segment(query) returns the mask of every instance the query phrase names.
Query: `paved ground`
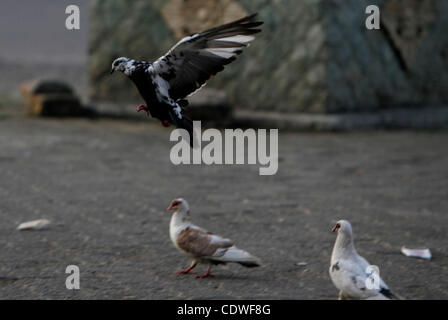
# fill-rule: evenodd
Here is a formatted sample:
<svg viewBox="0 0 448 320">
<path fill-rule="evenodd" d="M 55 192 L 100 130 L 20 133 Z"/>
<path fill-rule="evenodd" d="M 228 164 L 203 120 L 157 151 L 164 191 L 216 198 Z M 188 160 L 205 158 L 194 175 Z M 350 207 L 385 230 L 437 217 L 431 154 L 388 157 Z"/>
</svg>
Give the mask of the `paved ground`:
<svg viewBox="0 0 448 320">
<path fill-rule="evenodd" d="M 328 230 L 337 219 L 344 218 L 352 222 L 359 251 L 371 262 L 380 266 L 382 276 L 394 290 L 410 299 L 448 299 L 448 215 L 448 133 L 372 132 L 345 134 L 281 134 L 279 152 L 281 162 L 277 176 L 260 177 L 257 166 L 174 166 L 169 161 L 169 130 L 144 122 L 29 119 L 15 116 L 2 118 L 0 124 L 0 299 L 49 298 L 76 299 L 125 298 L 152 299 L 230 298 L 261 299 L 335 299 L 337 292 L 330 280 L 327 270 L 335 235 Z M 216 267 L 215 277 L 202 280 L 173 273 L 189 263 L 171 244 L 168 233 L 170 215 L 165 210 L 171 199 L 183 195 L 190 203 L 194 221 L 207 229 L 233 238 L 239 246 L 262 258 L 264 266 L 257 269 L 246 269 L 238 265 Z M 435 258 L 430 262 L 408 258 L 399 253 L 402 245 L 429 246 Z M 72 292 L 65 288 L 65 267 L 71 264 L 79 265 L 81 272 L 81 290 Z M 48 217 L 53 222 L 49 230 L 30 232 L 15 231 L 19 222 Z M 307 266 L 298 266 L 297 262 L 306 262 Z"/>
</svg>

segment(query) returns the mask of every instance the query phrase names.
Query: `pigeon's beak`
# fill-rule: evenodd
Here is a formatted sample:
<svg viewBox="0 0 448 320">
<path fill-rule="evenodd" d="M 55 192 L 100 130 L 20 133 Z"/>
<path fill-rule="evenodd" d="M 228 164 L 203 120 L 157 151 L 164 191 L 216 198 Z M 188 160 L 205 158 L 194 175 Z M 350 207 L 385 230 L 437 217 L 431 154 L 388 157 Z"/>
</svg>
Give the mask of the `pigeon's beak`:
<svg viewBox="0 0 448 320">
<path fill-rule="evenodd" d="M 173 210 L 174 208 L 172 204 L 167 208 L 167 211 Z"/>
<path fill-rule="evenodd" d="M 115 70 L 113 69 L 111 69 L 110 74 L 113 74 Z"/>
<path fill-rule="evenodd" d="M 332 232 L 337 232 L 335 231 L 339 230 L 340 226 L 341 225 L 337 224 L 332 228 Z"/>
</svg>

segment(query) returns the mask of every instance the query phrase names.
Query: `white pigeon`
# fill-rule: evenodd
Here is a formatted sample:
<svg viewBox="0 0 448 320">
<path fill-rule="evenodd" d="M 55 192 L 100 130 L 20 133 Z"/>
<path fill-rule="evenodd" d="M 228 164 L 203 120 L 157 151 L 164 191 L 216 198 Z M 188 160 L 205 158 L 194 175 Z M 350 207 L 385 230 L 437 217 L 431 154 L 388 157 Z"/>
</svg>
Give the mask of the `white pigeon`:
<svg viewBox="0 0 448 320">
<path fill-rule="evenodd" d="M 354 244 L 351 224 L 345 220 L 339 220 L 332 230 L 334 232 L 338 232 L 331 258 L 331 265 L 329 270 L 330 276 L 335 286 L 340 290 L 339 295 L 339 300 L 381 300 L 398 299 L 399 297 L 393 294 L 388 287 L 375 271 L 376 267 L 371 265 L 362 257 L 357 253 Z"/>
<path fill-rule="evenodd" d="M 177 272 L 179 274 L 188 274 L 198 263 L 207 264 L 208 268 L 205 274 L 197 277 L 204 278 L 210 275 L 211 265 L 224 264 L 231 262 L 238 263 L 246 267 L 256 267 L 261 265 L 260 260 L 247 252 L 234 246 L 232 240 L 213 234 L 193 224 L 191 221 L 189 213 L 189 206 L 186 200 L 179 198 L 172 201 L 167 210 L 176 210 L 172 216 L 170 224 L 170 237 L 175 246 L 182 252 L 193 259 L 192 263 L 187 269 Z"/>
</svg>

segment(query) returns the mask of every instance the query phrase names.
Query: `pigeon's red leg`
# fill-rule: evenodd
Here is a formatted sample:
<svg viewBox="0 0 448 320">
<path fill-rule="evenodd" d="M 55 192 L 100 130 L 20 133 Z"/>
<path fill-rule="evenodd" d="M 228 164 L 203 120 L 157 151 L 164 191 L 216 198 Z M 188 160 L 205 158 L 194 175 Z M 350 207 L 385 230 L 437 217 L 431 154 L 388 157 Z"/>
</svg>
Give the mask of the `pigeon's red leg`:
<svg viewBox="0 0 448 320">
<path fill-rule="evenodd" d="M 196 260 L 195 262 L 194 260 L 191 265 L 186 269 L 181 271 L 175 272 L 178 274 L 188 274 L 197 264 Z"/>
<path fill-rule="evenodd" d="M 198 276 L 196 277 L 202 279 L 207 277 L 210 276 L 211 267 L 208 267 L 208 268 L 205 274 L 201 275 L 202 276 Z"/>
<path fill-rule="evenodd" d="M 138 112 L 142 111 L 143 109 L 146 113 L 147 117 L 151 116 L 150 115 L 148 107 L 145 105 L 141 105 L 137 107 L 136 110 Z"/>
<path fill-rule="evenodd" d="M 166 120 L 162 120 L 164 121 L 161 121 L 162 126 L 165 127 L 170 127 L 171 125 L 172 124 L 168 121 Z"/>
</svg>

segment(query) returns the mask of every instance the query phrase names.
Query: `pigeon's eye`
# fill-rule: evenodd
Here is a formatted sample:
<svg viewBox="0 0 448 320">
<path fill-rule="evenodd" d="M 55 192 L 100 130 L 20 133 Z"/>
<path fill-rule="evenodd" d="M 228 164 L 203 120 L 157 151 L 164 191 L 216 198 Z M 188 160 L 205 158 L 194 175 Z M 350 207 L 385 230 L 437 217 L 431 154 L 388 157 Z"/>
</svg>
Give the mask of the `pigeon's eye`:
<svg viewBox="0 0 448 320">
<path fill-rule="evenodd" d="M 115 67 L 118 66 L 119 62 L 117 61 L 115 61 L 114 64 Z"/>
<path fill-rule="evenodd" d="M 333 232 L 335 232 L 339 230 L 341 226 L 338 222 L 332 229 Z"/>
</svg>

